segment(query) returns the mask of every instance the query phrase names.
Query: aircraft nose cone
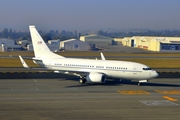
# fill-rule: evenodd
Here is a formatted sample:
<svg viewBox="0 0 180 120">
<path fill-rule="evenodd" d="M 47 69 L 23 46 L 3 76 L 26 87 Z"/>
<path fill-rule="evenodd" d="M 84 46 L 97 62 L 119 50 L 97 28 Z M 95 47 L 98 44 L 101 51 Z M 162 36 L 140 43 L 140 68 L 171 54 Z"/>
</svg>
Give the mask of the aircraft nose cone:
<svg viewBox="0 0 180 120">
<path fill-rule="evenodd" d="M 152 76 L 154 77 L 158 77 L 160 75 L 155 71 L 154 70 Z"/>
</svg>

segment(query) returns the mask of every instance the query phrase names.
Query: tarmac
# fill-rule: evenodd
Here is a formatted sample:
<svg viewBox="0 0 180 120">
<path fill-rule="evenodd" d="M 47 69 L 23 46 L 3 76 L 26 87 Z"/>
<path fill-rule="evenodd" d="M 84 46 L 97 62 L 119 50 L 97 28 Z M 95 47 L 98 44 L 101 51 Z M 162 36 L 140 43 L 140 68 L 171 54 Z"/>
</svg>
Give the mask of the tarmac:
<svg viewBox="0 0 180 120">
<path fill-rule="evenodd" d="M 78 79 L 69 77 L 65 78 L 53 79 L 0 79 L 0 118 L 3 120 L 66 120 L 86 120 L 90 119 L 107 120 L 111 119 L 118 120 L 179 120 L 180 116 L 180 78 L 157 78 L 149 81 L 149 83 L 142 83 L 142 86 L 138 86 L 136 81 L 128 81 L 122 80 L 108 81 L 104 84 L 79 84 Z"/>
</svg>

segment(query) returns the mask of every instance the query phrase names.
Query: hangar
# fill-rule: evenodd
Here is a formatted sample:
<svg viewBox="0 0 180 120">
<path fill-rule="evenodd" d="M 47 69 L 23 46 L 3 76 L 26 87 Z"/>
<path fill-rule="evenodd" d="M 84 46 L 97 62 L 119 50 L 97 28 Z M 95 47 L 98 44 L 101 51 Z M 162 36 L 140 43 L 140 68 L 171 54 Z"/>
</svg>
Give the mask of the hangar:
<svg viewBox="0 0 180 120">
<path fill-rule="evenodd" d="M 115 40 L 112 38 L 103 36 L 95 34 L 91 34 L 93 35 L 80 36 L 80 40 L 84 42 L 86 42 L 90 44 L 102 44 L 100 45 L 104 44 L 108 45 L 109 44 L 113 44 L 111 43 Z"/>
<path fill-rule="evenodd" d="M 61 50 L 74 51 L 88 51 L 89 49 L 89 44 L 85 42 L 79 41 L 81 40 L 73 39 L 68 39 L 70 40 L 61 41 L 60 44 L 60 48 Z"/>
<path fill-rule="evenodd" d="M 130 42 L 131 37 L 124 37 L 122 40 L 122 45 L 127 46 L 131 46 L 129 40 Z"/>
<path fill-rule="evenodd" d="M 54 52 L 58 52 L 59 50 L 59 45 L 55 44 L 51 44 L 47 43 L 46 44 L 51 51 Z M 28 45 L 27 46 L 27 50 L 29 51 L 33 51 L 33 46 L 34 45 L 30 44 Z"/>
<path fill-rule="evenodd" d="M 3 38 L 1 39 L 0 40 L 0 52 L 14 51 L 19 51 L 23 48 L 19 45 L 15 45 L 15 40 L 14 40 Z"/>
<path fill-rule="evenodd" d="M 123 38 L 122 43 L 124 46 L 135 47 L 144 49 L 153 51 L 157 51 L 172 52 L 180 52 L 180 37 L 164 37 L 148 36 L 134 36 L 130 38 L 128 37 Z"/>
<path fill-rule="evenodd" d="M 57 40 L 49 40 L 48 43 L 45 44 L 49 47 L 50 50 L 54 52 L 58 52 L 60 50 L 75 51 L 88 51 L 89 49 L 89 44 L 81 41 L 79 40 L 74 39 L 71 39 L 63 41 Z M 33 51 L 33 47 L 32 44 L 30 44 L 27 46 L 27 50 L 29 51 Z"/>
<path fill-rule="evenodd" d="M 59 50 L 60 40 L 58 39 L 56 40 L 48 40 L 48 43 L 45 44 L 49 47 L 50 50 L 54 52 L 58 52 Z M 33 51 L 33 47 L 32 43 L 27 45 L 27 50 L 29 51 Z"/>
</svg>

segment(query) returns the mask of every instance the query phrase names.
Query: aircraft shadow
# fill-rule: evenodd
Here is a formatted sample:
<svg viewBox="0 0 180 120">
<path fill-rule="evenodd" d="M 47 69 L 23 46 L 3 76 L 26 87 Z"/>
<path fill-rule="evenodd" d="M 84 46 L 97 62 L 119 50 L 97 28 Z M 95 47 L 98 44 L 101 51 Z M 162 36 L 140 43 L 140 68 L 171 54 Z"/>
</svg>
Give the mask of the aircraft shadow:
<svg viewBox="0 0 180 120">
<path fill-rule="evenodd" d="M 138 83 L 139 82 L 128 80 L 124 80 L 118 81 L 120 80 L 108 81 L 110 80 L 106 81 L 105 83 L 90 83 L 80 84 L 78 83 L 78 85 L 66 86 L 67 87 L 80 87 L 95 86 L 116 86 L 131 85 L 136 85 L 137 87 Z M 180 87 L 180 85 L 178 84 L 172 84 L 160 83 L 156 83 L 148 82 L 146 83 L 141 83 L 141 86 L 147 86 L 162 87 Z M 78 82 L 78 79 L 73 79 L 76 80 Z"/>
<path fill-rule="evenodd" d="M 157 87 L 155 86 L 160 87 L 180 87 L 180 85 L 178 84 L 173 84 L 159 83 L 148 82 L 146 83 L 141 83 L 141 86 L 154 86 Z M 138 82 L 134 81 L 128 82 L 124 81 L 120 83 L 122 84 L 126 85 L 124 84 L 129 85 L 138 85 Z"/>
</svg>

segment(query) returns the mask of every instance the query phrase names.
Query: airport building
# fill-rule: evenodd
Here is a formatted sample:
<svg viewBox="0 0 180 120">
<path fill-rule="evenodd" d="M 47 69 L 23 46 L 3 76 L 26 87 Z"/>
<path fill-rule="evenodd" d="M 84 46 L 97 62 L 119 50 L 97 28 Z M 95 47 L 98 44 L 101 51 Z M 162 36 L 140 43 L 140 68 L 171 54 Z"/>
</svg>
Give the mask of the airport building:
<svg viewBox="0 0 180 120">
<path fill-rule="evenodd" d="M 122 43 L 124 46 L 135 47 L 144 49 L 152 51 L 170 52 L 180 52 L 180 37 L 163 37 L 147 36 L 134 36 L 132 37 L 127 37 L 123 38 Z"/>
<path fill-rule="evenodd" d="M 114 38 L 114 41 L 118 44 L 122 44 L 120 45 L 125 44 L 127 43 L 122 43 L 128 41 L 127 40 L 127 37 L 124 38 Z M 125 40 L 126 40 L 126 41 L 125 41 Z"/>
<path fill-rule="evenodd" d="M 14 51 L 18 51 L 22 50 L 22 47 L 19 45 L 15 45 L 15 40 L 8 39 L 4 38 L 0 39 L 0 52 Z"/>
<path fill-rule="evenodd" d="M 46 44 L 49 48 L 51 51 L 56 52 L 61 51 L 59 50 L 74 51 L 89 51 L 89 44 L 81 41 L 80 40 L 72 39 L 67 40 L 63 41 L 60 41 L 59 39 L 57 40 L 49 40 L 47 44 L 46 42 Z M 27 46 L 27 50 L 29 51 L 33 51 L 33 47 L 32 44 L 30 44 Z"/>
<path fill-rule="evenodd" d="M 46 43 L 46 44 L 51 51 L 54 52 L 58 52 L 59 50 L 59 45 L 52 45 L 48 43 Z M 27 50 L 29 51 L 33 51 L 33 46 L 34 45 L 30 44 L 28 45 L 27 46 Z"/>
<path fill-rule="evenodd" d="M 48 43 L 52 45 L 60 45 L 60 39 L 56 39 L 58 40 L 48 40 Z"/>
<path fill-rule="evenodd" d="M 112 44 L 114 40 L 113 38 L 103 36 L 95 34 L 91 34 L 93 35 L 80 36 L 80 40 L 84 42 L 86 42 L 90 44 L 102 44 L 100 45 L 104 44 L 109 45 L 107 44 Z"/>
<path fill-rule="evenodd" d="M 57 40 L 48 40 L 48 44 L 47 42 L 46 44 L 50 50 L 54 52 L 58 52 L 60 48 L 59 49 L 60 44 L 60 40 L 59 39 Z M 27 46 L 27 50 L 29 51 L 33 51 L 33 47 L 32 43 L 28 45 Z"/>
<path fill-rule="evenodd" d="M 83 42 L 79 40 L 73 39 L 68 39 L 70 40 L 61 41 L 60 44 L 60 48 L 61 50 L 72 51 L 89 51 L 89 44 L 85 42 Z"/>
</svg>

